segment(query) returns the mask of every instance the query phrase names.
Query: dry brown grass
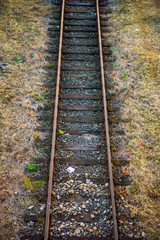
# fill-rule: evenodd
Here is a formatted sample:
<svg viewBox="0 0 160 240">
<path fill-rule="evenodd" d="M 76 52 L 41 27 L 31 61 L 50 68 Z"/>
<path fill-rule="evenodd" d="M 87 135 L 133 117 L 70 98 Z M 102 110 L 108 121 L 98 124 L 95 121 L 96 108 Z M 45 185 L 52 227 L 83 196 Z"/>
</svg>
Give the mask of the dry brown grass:
<svg viewBox="0 0 160 240">
<path fill-rule="evenodd" d="M 3 61 L 8 63 L 8 69 L 0 80 L 0 137 L 0 151 L 1 155 L 0 164 L 0 193 L 2 197 L 0 199 L 0 210 L 1 214 L 0 223 L 0 239 L 18 239 L 18 231 L 23 228 L 23 211 L 26 204 L 23 204 L 24 198 L 29 199 L 32 205 L 34 201 L 25 189 L 24 180 L 25 182 L 24 173 L 27 164 L 33 161 L 38 154 L 35 144 L 38 134 L 35 130 L 38 126 L 37 120 L 35 114 L 36 110 L 40 104 L 44 104 L 47 100 L 45 99 L 33 102 L 32 96 L 37 93 L 41 94 L 48 89 L 43 86 L 43 80 L 47 77 L 47 72 L 43 69 L 48 63 L 44 56 L 46 47 L 45 42 L 47 38 L 45 23 L 45 16 L 49 14 L 52 10 L 50 6 L 45 3 L 41 0 L 27 1 L 29 0 L 8 0 L 0 2 L 1 12 L 0 32 L 1 38 L 0 46 L 1 50 L 0 54 Z M 16 196 L 15 192 L 19 193 Z"/>
<path fill-rule="evenodd" d="M 124 104 L 121 112 L 123 120 L 121 127 L 126 133 L 124 137 L 117 147 L 117 151 L 114 155 L 114 159 L 121 159 L 123 155 L 128 161 L 127 166 L 130 170 L 131 185 L 117 190 L 120 195 L 125 195 L 125 200 L 123 202 L 125 208 L 129 210 L 130 217 L 138 219 L 135 229 L 140 227 L 139 232 L 144 231 L 147 239 L 159 239 L 159 189 L 159 184 L 160 134 L 160 118 L 159 97 L 160 87 L 159 83 L 160 79 L 160 67 L 159 36 L 159 27 L 158 25 L 160 13 L 159 9 L 160 5 L 158 1 L 142 0 L 144 1 L 126 1 L 120 1 L 117 11 L 112 17 L 112 24 L 114 21 L 114 35 L 110 38 L 115 44 L 118 49 L 114 53 L 117 59 L 117 66 L 111 74 L 115 84 L 111 92 L 117 93 L 117 101 Z M 119 232 L 127 235 L 127 231 L 122 227 Z M 118 167 L 118 171 L 122 176 L 123 167 Z M 117 136 L 112 137 L 113 145 Z M 136 231 L 134 235 L 138 237 Z M 127 141 L 124 143 L 123 139 Z"/>
</svg>

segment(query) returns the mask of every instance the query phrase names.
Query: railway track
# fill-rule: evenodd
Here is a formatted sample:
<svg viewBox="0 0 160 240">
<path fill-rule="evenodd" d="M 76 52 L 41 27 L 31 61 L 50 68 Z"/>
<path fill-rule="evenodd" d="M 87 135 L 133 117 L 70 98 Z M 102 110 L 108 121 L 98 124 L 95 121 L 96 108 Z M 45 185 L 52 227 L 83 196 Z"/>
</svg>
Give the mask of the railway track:
<svg viewBox="0 0 160 240">
<path fill-rule="evenodd" d="M 51 154 L 46 215 L 44 239 L 93 239 L 118 239 L 112 170 L 107 107 L 103 60 L 103 54 L 101 34 L 100 14 L 110 12 L 105 1 L 93 0 L 62 0 L 59 7 L 62 7 L 60 33 L 56 91 Z M 71 166 L 75 172 L 69 173 L 65 170 Z M 54 26 L 49 29 L 54 32 Z M 111 46 L 106 41 L 105 46 Z M 109 31 L 104 25 L 105 31 Z M 104 54 L 111 54 L 108 52 Z"/>
</svg>

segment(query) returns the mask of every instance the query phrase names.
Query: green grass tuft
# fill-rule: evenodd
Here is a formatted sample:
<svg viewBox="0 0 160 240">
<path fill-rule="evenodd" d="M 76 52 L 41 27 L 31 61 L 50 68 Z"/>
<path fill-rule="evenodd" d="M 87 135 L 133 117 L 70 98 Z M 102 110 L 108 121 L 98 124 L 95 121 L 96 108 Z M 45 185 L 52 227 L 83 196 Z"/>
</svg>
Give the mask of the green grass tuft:
<svg viewBox="0 0 160 240">
<path fill-rule="evenodd" d="M 35 164 L 31 164 L 27 166 L 27 168 L 28 172 L 32 172 L 37 171 L 37 165 Z"/>
</svg>

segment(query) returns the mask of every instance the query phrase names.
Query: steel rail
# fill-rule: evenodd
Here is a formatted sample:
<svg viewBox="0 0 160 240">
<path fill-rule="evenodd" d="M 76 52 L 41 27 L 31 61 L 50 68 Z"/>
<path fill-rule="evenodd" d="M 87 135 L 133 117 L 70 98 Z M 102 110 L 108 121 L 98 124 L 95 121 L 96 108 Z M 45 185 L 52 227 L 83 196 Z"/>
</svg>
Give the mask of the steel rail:
<svg viewBox="0 0 160 240">
<path fill-rule="evenodd" d="M 113 174 L 111 162 L 111 153 L 110 146 L 109 127 L 108 119 L 107 106 L 107 102 L 106 93 L 105 82 L 104 71 L 103 56 L 102 45 L 101 32 L 100 21 L 99 4 L 99 0 L 96 0 L 97 14 L 98 33 L 99 41 L 100 60 L 101 68 L 101 73 L 102 87 L 103 99 L 104 109 L 105 127 L 106 132 L 107 150 L 108 163 L 109 173 L 110 185 L 111 195 L 112 211 L 113 215 L 114 233 L 114 239 L 117 240 L 118 240 L 118 233 L 116 216 L 116 212 L 115 201 L 114 193 Z"/>
<path fill-rule="evenodd" d="M 44 240 L 48 240 L 49 235 L 50 217 L 51 199 L 52 188 L 53 182 L 54 161 L 55 153 L 56 134 L 57 126 L 58 107 L 59 97 L 59 92 L 60 78 L 61 64 L 62 46 L 63 34 L 64 16 L 64 12 L 65 0 L 63 0 L 62 7 L 61 20 L 60 37 L 59 48 L 58 63 L 57 76 L 56 93 L 55 100 L 54 119 L 53 123 L 52 142 L 51 155 L 50 164 L 49 177 L 48 190 L 48 194 L 46 210 L 45 229 L 44 236 Z"/>
</svg>

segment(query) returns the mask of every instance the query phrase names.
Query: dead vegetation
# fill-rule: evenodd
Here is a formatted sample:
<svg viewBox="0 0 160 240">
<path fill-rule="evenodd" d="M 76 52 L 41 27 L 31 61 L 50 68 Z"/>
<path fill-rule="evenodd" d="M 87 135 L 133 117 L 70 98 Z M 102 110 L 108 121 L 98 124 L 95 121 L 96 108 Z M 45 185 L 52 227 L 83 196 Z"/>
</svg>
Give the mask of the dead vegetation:
<svg viewBox="0 0 160 240">
<path fill-rule="evenodd" d="M 0 221 L 0 239 L 18 239 L 18 231 L 25 228 L 23 221 L 24 209 L 30 204 L 36 204 L 36 200 L 30 195 L 30 191 L 38 188 L 42 188 L 47 185 L 43 179 L 32 181 L 26 176 L 25 172 L 26 166 L 35 161 L 36 157 L 43 154 L 38 151 L 36 144 L 42 137 L 40 133 L 36 131 L 39 125 L 36 116 L 37 109 L 42 107 L 50 101 L 47 97 L 48 89 L 44 84 L 47 74 L 45 67 L 49 64 L 45 57 L 45 52 L 46 48 L 45 43 L 47 36 L 44 17 L 49 14 L 52 10 L 50 6 L 45 3 L 41 0 L 32 1 L 24 0 L 9 0 L 5 1 L 1 1 L 0 5 L 1 23 L 0 22 L 1 46 L 0 59 L 2 63 L 2 68 L 0 82 L 0 133 L 0 153 L 1 157 L 0 164 L 0 210 L 1 214 Z M 39 230 L 44 223 L 39 222 Z M 24 199 L 30 199 L 27 205 Z"/>
<path fill-rule="evenodd" d="M 160 134 L 159 84 L 160 74 L 159 53 L 159 29 L 158 20 L 160 13 L 159 9 L 160 5 L 158 1 L 142 0 L 144 1 L 120 1 L 115 14 L 112 15 L 111 21 L 114 25 L 113 35 L 109 39 L 115 43 L 115 49 L 114 54 L 117 59 L 112 72 L 111 76 L 114 82 L 114 86 L 111 92 L 116 94 L 116 100 L 123 105 L 121 112 L 121 127 L 125 132 L 125 137 L 120 136 L 121 141 L 117 142 L 117 136 L 112 136 L 112 142 L 117 150 L 114 154 L 115 171 L 119 177 L 128 173 L 128 178 L 132 181 L 129 186 L 116 187 L 117 193 L 123 197 L 119 196 L 118 211 L 120 222 L 120 236 L 126 235 L 130 232 L 122 226 L 128 215 L 119 213 L 124 207 L 127 211 L 131 218 L 130 221 L 136 218 L 137 222 L 134 226 L 134 237 L 142 237 L 141 232 L 143 230 L 143 235 L 148 239 L 159 239 L 158 227 L 159 223 L 159 213 L 158 209 L 159 197 L 159 164 Z M 125 166 L 121 166 L 120 161 L 125 158 Z"/>
</svg>

